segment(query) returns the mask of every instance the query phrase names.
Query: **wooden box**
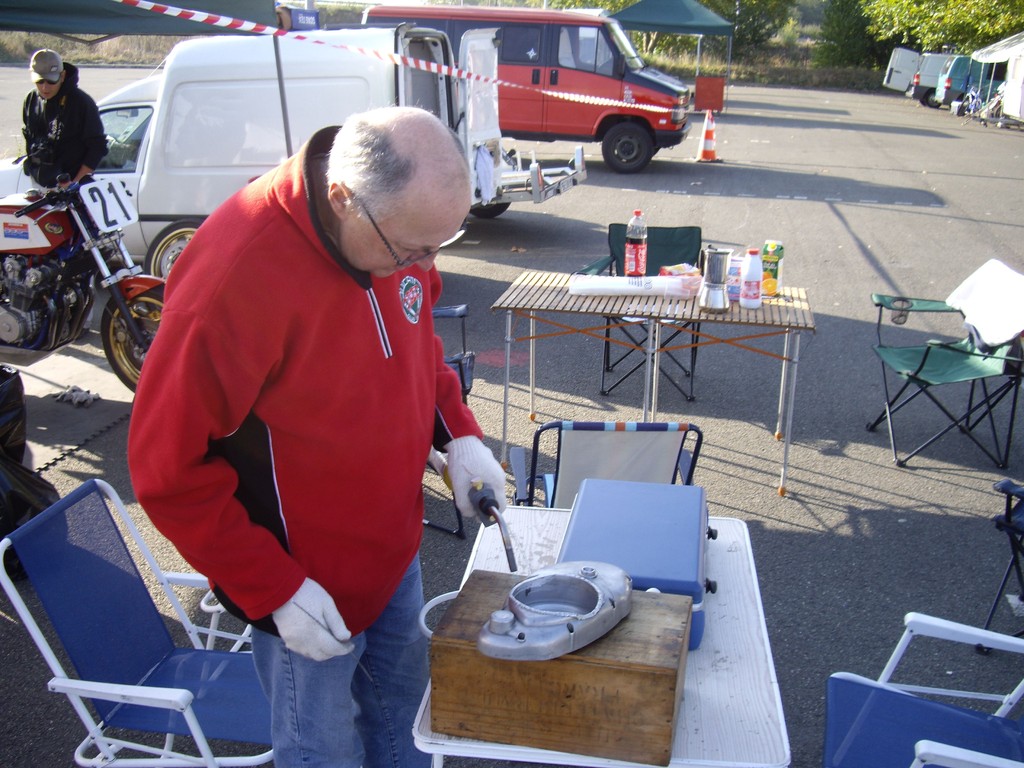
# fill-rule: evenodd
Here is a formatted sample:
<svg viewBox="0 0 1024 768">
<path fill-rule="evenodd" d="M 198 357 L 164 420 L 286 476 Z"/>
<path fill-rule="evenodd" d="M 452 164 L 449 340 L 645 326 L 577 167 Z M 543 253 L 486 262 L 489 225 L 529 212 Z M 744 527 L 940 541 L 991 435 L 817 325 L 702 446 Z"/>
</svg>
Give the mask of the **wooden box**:
<svg viewBox="0 0 1024 768">
<path fill-rule="evenodd" d="M 573 653 L 548 661 L 512 661 L 489 658 L 476 650 L 477 635 L 493 611 L 501 608 L 512 586 L 526 577 L 475 570 L 435 628 L 431 643 L 431 728 L 437 733 L 499 743 L 519 745 L 655 765 L 669 764 L 674 727 L 683 688 L 692 604 L 690 596 L 633 591 L 631 614 L 601 639 Z"/>
</svg>

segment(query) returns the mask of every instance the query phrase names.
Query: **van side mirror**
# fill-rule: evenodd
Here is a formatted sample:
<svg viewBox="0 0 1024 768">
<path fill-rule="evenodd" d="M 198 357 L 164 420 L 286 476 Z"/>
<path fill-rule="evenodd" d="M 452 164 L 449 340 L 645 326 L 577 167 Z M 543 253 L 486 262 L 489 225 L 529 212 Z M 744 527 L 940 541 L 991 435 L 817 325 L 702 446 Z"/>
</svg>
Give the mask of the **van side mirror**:
<svg viewBox="0 0 1024 768">
<path fill-rule="evenodd" d="M 617 79 L 624 79 L 626 70 L 626 62 L 624 56 L 619 55 L 614 58 L 614 74 Z"/>
</svg>

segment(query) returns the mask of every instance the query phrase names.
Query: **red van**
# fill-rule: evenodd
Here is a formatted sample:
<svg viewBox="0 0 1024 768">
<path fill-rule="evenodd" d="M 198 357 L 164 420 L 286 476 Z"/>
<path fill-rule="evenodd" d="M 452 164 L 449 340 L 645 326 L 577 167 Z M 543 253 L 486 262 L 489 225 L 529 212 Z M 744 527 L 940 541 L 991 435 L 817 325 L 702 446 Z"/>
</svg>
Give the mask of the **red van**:
<svg viewBox="0 0 1024 768">
<path fill-rule="evenodd" d="M 658 149 L 679 145 L 688 131 L 689 88 L 679 80 L 644 64 L 620 24 L 609 16 L 574 11 L 462 6 L 405 6 L 383 5 L 366 9 L 364 24 L 404 21 L 445 31 L 457 53 L 463 33 L 470 29 L 495 28 L 500 39 L 498 79 L 526 87 L 499 87 L 499 125 L 504 136 L 526 140 L 601 141 L 604 160 L 616 172 L 633 173 L 644 169 Z M 559 93 L 578 95 L 584 99 L 558 97 Z M 649 105 L 658 109 L 641 109 L 639 105 Z"/>
</svg>

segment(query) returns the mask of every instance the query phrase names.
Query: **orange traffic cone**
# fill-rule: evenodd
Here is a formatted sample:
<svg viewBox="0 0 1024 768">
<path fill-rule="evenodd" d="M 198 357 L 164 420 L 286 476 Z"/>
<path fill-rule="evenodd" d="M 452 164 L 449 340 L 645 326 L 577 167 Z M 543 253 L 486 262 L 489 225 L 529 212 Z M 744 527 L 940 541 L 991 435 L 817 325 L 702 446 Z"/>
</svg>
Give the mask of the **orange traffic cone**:
<svg viewBox="0 0 1024 768">
<path fill-rule="evenodd" d="M 696 160 L 698 162 L 720 162 L 719 158 L 717 158 L 715 148 L 716 144 L 715 137 L 715 121 L 711 110 L 707 110 L 705 117 L 700 148 Z"/>
</svg>

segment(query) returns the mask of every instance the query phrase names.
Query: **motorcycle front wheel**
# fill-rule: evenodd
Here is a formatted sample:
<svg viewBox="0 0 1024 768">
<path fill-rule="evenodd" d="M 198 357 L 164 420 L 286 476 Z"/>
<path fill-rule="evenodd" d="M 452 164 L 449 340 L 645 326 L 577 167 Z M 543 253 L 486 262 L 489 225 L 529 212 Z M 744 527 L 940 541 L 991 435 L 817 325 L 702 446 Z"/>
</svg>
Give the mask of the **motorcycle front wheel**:
<svg viewBox="0 0 1024 768">
<path fill-rule="evenodd" d="M 128 303 L 131 319 L 138 326 L 146 340 L 145 348 L 139 345 L 128 328 L 128 321 L 113 299 L 109 300 L 104 310 L 101 323 L 102 346 L 107 359 L 117 377 L 132 391 L 136 389 L 145 355 L 155 335 L 164 308 L 164 285 L 158 285 L 138 295 Z"/>
</svg>

